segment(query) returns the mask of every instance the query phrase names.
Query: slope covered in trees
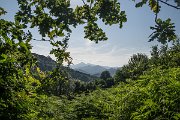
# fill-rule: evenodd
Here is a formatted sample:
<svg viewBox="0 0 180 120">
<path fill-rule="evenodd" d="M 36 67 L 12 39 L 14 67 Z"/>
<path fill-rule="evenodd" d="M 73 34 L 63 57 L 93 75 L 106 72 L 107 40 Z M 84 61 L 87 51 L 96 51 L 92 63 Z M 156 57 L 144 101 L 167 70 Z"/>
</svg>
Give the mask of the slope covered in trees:
<svg viewBox="0 0 180 120">
<path fill-rule="evenodd" d="M 96 65 L 87 65 L 85 66 L 76 68 L 75 70 L 85 73 L 99 77 L 100 77 L 100 74 L 104 71 L 106 70 L 109 71 L 112 76 L 114 75 L 117 69 L 117 68 L 110 67 L 106 68 L 104 66 Z"/>
<path fill-rule="evenodd" d="M 180 99 L 179 95 L 180 89 L 180 77 L 179 79 L 180 72 L 180 68 L 171 68 L 166 70 L 162 70 L 158 68 L 152 70 L 141 76 L 135 81 L 128 81 L 128 83 L 121 83 L 116 87 L 111 88 L 107 90 L 98 90 L 94 92 L 87 96 L 80 97 L 73 100 L 73 105 L 72 114 L 75 116 L 67 119 L 72 119 L 109 119 L 115 120 L 119 119 L 128 120 L 128 119 L 139 120 L 146 119 L 144 120 L 153 119 L 167 119 L 178 120 L 180 116 L 179 115 L 179 109 L 180 105 L 179 103 Z"/>
<path fill-rule="evenodd" d="M 33 53 L 33 57 L 34 55 L 37 60 L 37 65 L 40 69 L 41 71 L 46 72 L 51 71 L 56 68 L 57 63 L 52 58 L 48 56 L 48 57 L 41 55 L 40 55 Z M 81 72 L 65 67 L 62 68 L 67 71 L 69 75 L 70 78 L 76 80 L 80 80 L 85 82 L 89 82 L 94 80 L 98 78 L 97 77 L 87 74 Z"/>
<path fill-rule="evenodd" d="M 111 88 L 105 89 L 98 89 L 91 92 L 78 92 L 81 88 L 76 89 L 78 93 L 82 94 L 75 94 L 78 96 L 72 96 L 72 92 L 68 84 L 61 83 L 58 85 L 65 85 L 62 90 L 58 95 L 56 88 L 54 93 L 52 88 L 49 88 L 59 84 L 49 84 L 52 82 L 45 83 L 41 80 L 45 80 L 42 73 L 39 73 L 42 79 L 34 81 L 33 82 L 31 77 L 29 83 L 33 84 L 35 91 L 27 91 L 27 93 L 20 91 L 18 92 L 16 97 L 12 97 L 15 101 L 12 102 L 17 104 L 13 104 L 16 109 L 13 109 L 13 114 L 10 108 L 6 107 L 7 103 L 1 101 L 1 118 L 20 119 L 53 119 L 76 120 L 83 119 L 87 120 L 92 119 L 122 119 L 126 120 L 131 119 L 135 120 L 148 119 L 161 119 L 178 120 L 180 117 L 180 99 L 179 95 L 180 91 L 180 66 L 179 62 L 180 58 L 180 47 L 179 40 L 175 41 L 170 48 L 166 45 L 159 48 L 156 46 L 153 47 L 151 53 L 151 58 L 141 57 L 146 55 L 142 54 L 133 55 L 129 61 L 127 65 L 124 66 L 119 70 L 121 74 L 117 71 L 115 78 L 114 76 L 115 82 L 115 86 L 111 86 Z M 109 84 L 108 79 L 112 79 L 108 71 L 104 71 L 101 75 L 101 79 L 103 79 Z M 149 66 L 142 70 L 143 65 Z M 75 84 L 76 88 L 79 84 Z M 21 103 L 17 103 L 20 99 Z M 48 88 L 44 87 L 45 84 Z M 127 75 L 124 77 L 121 75 Z M 54 81 L 54 79 L 49 78 Z M 26 87 L 30 87 L 30 85 Z M 100 87 L 104 88 L 103 86 Z"/>
<path fill-rule="evenodd" d="M 102 119 L 106 119 L 115 120 L 120 119 L 127 120 L 131 119 L 136 120 L 160 119 L 176 120 L 180 119 L 180 99 L 179 95 L 180 89 L 180 69 L 179 62 L 180 58 L 179 56 L 180 50 L 180 46 L 178 39 L 171 47 L 163 46 L 159 48 L 155 45 L 152 49 L 152 53 L 151 58 L 147 58 L 142 56 L 142 54 L 133 55 L 130 60 L 128 64 L 124 66 L 125 68 L 118 70 L 127 75 L 126 78 L 122 78 L 122 74 L 117 73 L 118 81 L 116 81 L 116 85 L 110 88 L 103 90 L 102 89 L 96 90 L 88 94 L 84 93 L 70 101 L 63 99 L 62 100 L 63 103 L 61 104 L 66 106 L 63 110 L 59 110 L 61 117 L 61 119 L 68 120 L 76 120 L 83 119 L 87 120 L 91 119 L 95 120 Z M 105 71 L 101 74 L 101 78 L 106 80 L 111 77 L 107 71 Z M 143 70 L 141 68 L 142 65 L 144 65 L 144 58 L 146 59 L 146 69 Z M 160 54 L 156 55 L 156 59 L 154 59 L 155 52 Z M 55 114 L 54 118 L 60 119 Z M 137 69 L 142 70 L 138 73 Z M 154 51 L 155 47 L 156 47 L 156 52 Z M 160 62 L 154 62 L 158 60 Z M 125 67 L 129 65 L 131 67 Z M 140 55 L 141 57 L 136 57 Z M 137 60 L 136 58 L 141 58 Z M 135 69 L 136 71 L 132 71 Z M 131 71 L 133 72 L 127 72 Z"/>
</svg>

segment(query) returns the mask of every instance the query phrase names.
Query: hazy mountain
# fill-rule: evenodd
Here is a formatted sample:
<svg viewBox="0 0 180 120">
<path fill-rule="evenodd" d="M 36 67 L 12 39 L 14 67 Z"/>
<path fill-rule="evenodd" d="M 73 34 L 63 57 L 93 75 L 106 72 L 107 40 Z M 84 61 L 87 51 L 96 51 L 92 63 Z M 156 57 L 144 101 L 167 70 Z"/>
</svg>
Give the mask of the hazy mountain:
<svg viewBox="0 0 180 120">
<path fill-rule="evenodd" d="M 73 65 L 70 67 L 78 71 L 88 74 L 92 75 L 97 76 L 99 77 L 103 71 L 108 70 L 112 76 L 114 75 L 117 69 L 118 68 L 116 68 L 105 66 L 96 65 L 88 63 L 87 64 L 82 62 L 81 63 L 74 65 Z"/>
<path fill-rule="evenodd" d="M 36 54 L 37 53 L 32 53 L 33 55 L 37 60 L 38 67 L 39 67 L 41 71 L 49 71 L 53 70 L 56 66 L 56 61 L 55 61 L 49 56 L 45 57 L 47 56 Z"/>
<path fill-rule="evenodd" d="M 37 57 L 37 63 L 39 68 L 43 71 L 49 71 L 53 70 L 56 66 L 56 61 L 55 61 L 50 57 L 48 55 L 48 57 L 41 55 L 39 55 L 35 53 L 33 53 L 33 55 L 36 59 Z M 72 79 L 79 80 L 86 82 L 87 82 L 97 79 L 97 77 L 95 76 L 93 76 L 84 72 L 73 70 L 75 69 L 68 69 L 68 71 Z M 67 69 L 67 67 L 64 67 L 64 69 Z"/>
<path fill-rule="evenodd" d="M 69 66 L 73 69 L 76 69 L 87 66 L 89 64 L 87 64 L 83 62 L 79 63 L 75 65 L 73 65 Z"/>
<path fill-rule="evenodd" d="M 80 63 L 75 65 L 71 65 L 71 68 L 73 69 L 69 69 L 69 72 L 72 78 L 74 79 L 78 79 L 84 81 L 91 81 L 95 79 L 100 76 L 103 71 L 108 70 L 110 73 L 112 77 L 115 73 L 117 69 L 118 68 L 112 68 L 112 67 L 96 65 L 88 63 L 87 64 L 82 62 Z M 51 57 L 47 56 L 48 57 L 41 55 L 39 55 L 35 53 L 32 54 L 37 58 L 37 60 L 39 68 L 43 71 L 50 71 L 56 67 L 56 61 L 54 61 Z"/>
<path fill-rule="evenodd" d="M 78 69 L 82 67 L 89 66 L 98 66 L 100 65 L 97 65 L 89 63 L 80 62 L 80 63 L 73 65 L 69 66 L 73 69 Z M 100 66 L 102 67 L 106 69 L 109 69 L 113 67 L 105 66 Z"/>
<path fill-rule="evenodd" d="M 94 66 L 88 65 L 87 66 L 81 67 L 76 69 L 76 70 L 87 73 L 88 74 L 94 75 L 95 74 L 106 70 L 107 69 L 103 67 L 98 65 Z"/>
<path fill-rule="evenodd" d="M 118 68 L 111 68 L 106 70 L 109 71 L 112 77 L 113 76 L 114 76 Z"/>
</svg>

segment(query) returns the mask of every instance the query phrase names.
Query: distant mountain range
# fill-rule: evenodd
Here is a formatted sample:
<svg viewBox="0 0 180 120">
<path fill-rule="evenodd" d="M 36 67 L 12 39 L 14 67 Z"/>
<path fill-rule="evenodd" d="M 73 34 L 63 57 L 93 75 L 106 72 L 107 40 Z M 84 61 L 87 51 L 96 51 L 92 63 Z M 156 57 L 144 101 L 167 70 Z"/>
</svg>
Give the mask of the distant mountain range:
<svg viewBox="0 0 180 120">
<path fill-rule="evenodd" d="M 110 72 L 110 73 L 112 77 L 115 73 L 117 69 L 117 68 L 105 66 L 96 65 L 88 63 L 87 64 L 82 62 L 80 63 L 75 65 L 71 65 L 70 68 L 72 69 L 68 69 L 70 75 L 72 79 L 80 80 L 86 82 L 87 82 L 97 79 L 99 76 L 100 78 L 101 73 L 106 70 Z M 53 70 L 56 66 L 56 61 L 54 61 L 51 57 L 47 56 L 47 57 L 43 55 L 39 55 L 35 53 L 32 54 L 37 58 L 37 60 L 39 68 L 43 71 L 49 71 Z M 67 69 L 65 66 L 64 69 Z"/>
<path fill-rule="evenodd" d="M 43 55 L 39 55 L 35 53 L 33 53 L 33 56 L 38 59 L 37 60 L 38 67 L 39 67 L 41 71 L 49 71 L 53 70 L 56 66 L 56 61 L 54 61 L 51 57 L 47 56 L 47 57 Z M 92 81 L 98 78 L 97 76 L 93 76 L 89 74 L 79 71 L 77 71 L 73 69 L 68 69 L 69 74 L 71 77 L 71 79 L 80 80 L 86 82 Z M 67 69 L 67 67 L 62 67 L 65 69 Z"/>
<path fill-rule="evenodd" d="M 80 63 L 75 65 L 71 65 L 70 67 L 75 70 L 88 74 L 99 77 L 100 76 L 102 72 L 106 70 L 110 72 L 110 73 L 112 77 L 115 73 L 117 69 L 117 66 L 116 68 L 114 67 L 103 66 L 91 64 L 90 63 L 86 63 L 88 64 L 82 62 Z"/>
</svg>

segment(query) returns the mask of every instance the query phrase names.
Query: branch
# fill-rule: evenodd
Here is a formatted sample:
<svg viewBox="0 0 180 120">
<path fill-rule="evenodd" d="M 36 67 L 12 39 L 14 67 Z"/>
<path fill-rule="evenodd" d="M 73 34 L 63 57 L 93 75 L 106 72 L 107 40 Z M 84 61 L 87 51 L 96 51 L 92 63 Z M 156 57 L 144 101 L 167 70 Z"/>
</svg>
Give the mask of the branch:
<svg viewBox="0 0 180 120">
<path fill-rule="evenodd" d="M 175 6 L 168 3 L 161 0 L 158 0 L 158 1 L 167 5 L 176 9 L 180 9 L 180 7 Z"/>
<path fill-rule="evenodd" d="M 84 5 L 86 4 L 84 0 L 81 1 L 85 4 Z"/>
<path fill-rule="evenodd" d="M 92 0 L 90 4 L 90 10 L 92 7 Z"/>
<path fill-rule="evenodd" d="M 158 9 L 159 11 L 159 0 L 157 0 L 157 6 L 155 16 L 155 22 L 158 24 L 157 20 L 158 16 L 158 11 L 159 13 Z"/>
<path fill-rule="evenodd" d="M 37 39 L 33 39 L 31 40 L 40 41 L 52 41 L 50 40 L 45 40 L 43 37 L 41 40 Z"/>
</svg>

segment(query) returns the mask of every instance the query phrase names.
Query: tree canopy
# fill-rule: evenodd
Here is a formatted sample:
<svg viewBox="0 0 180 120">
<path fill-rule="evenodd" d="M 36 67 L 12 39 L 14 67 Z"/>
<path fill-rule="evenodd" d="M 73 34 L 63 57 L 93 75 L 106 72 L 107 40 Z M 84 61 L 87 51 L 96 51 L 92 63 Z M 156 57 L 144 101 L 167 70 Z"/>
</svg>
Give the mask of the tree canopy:
<svg viewBox="0 0 180 120">
<path fill-rule="evenodd" d="M 126 15 L 125 11 L 121 10 L 121 6 L 120 1 L 116 0 L 80 0 L 84 4 L 73 7 L 71 5 L 71 0 L 18 0 L 19 10 L 15 16 L 15 23 L 21 25 L 21 30 L 32 28 L 38 28 L 39 33 L 42 37 L 41 41 L 49 41 L 53 47 L 50 53 L 55 55 L 57 59 L 57 62 L 61 63 L 64 61 L 71 63 L 71 59 L 70 55 L 66 50 L 68 46 L 68 41 L 72 31 L 73 26 L 74 28 L 80 25 L 84 25 L 84 30 L 85 36 L 83 37 L 98 43 L 98 41 L 107 40 L 107 37 L 103 29 L 99 27 L 97 21 L 100 20 L 106 25 L 110 25 L 117 24 L 121 28 L 123 27 L 123 23 L 127 21 Z M 174 24 L 171 23 L 171 19 L 163 20 L 157 17 L 160 11 L 163 4 L 176 9 L 180 9 L 180 5 L 178 0 L 174 0 L 174 2 L 167 0 L 168 1 L 158 0 L 143 0 L 136 2 L 136 0 L 131 0 L 136 3 L 135 6 L 140 7 L 147 4 L 155 14 L 155 26 L 150 28 L 154 31 L 149 37 L 150 37 L 149 41 L 156 40 L 164 44 L 168 42 L 176 39 L 175 28 Z M 1 9 L 1 15 L 5 13 L 2 7 Z M 32 40 L 39 40 L 32 36 Z"/>
</svg>

